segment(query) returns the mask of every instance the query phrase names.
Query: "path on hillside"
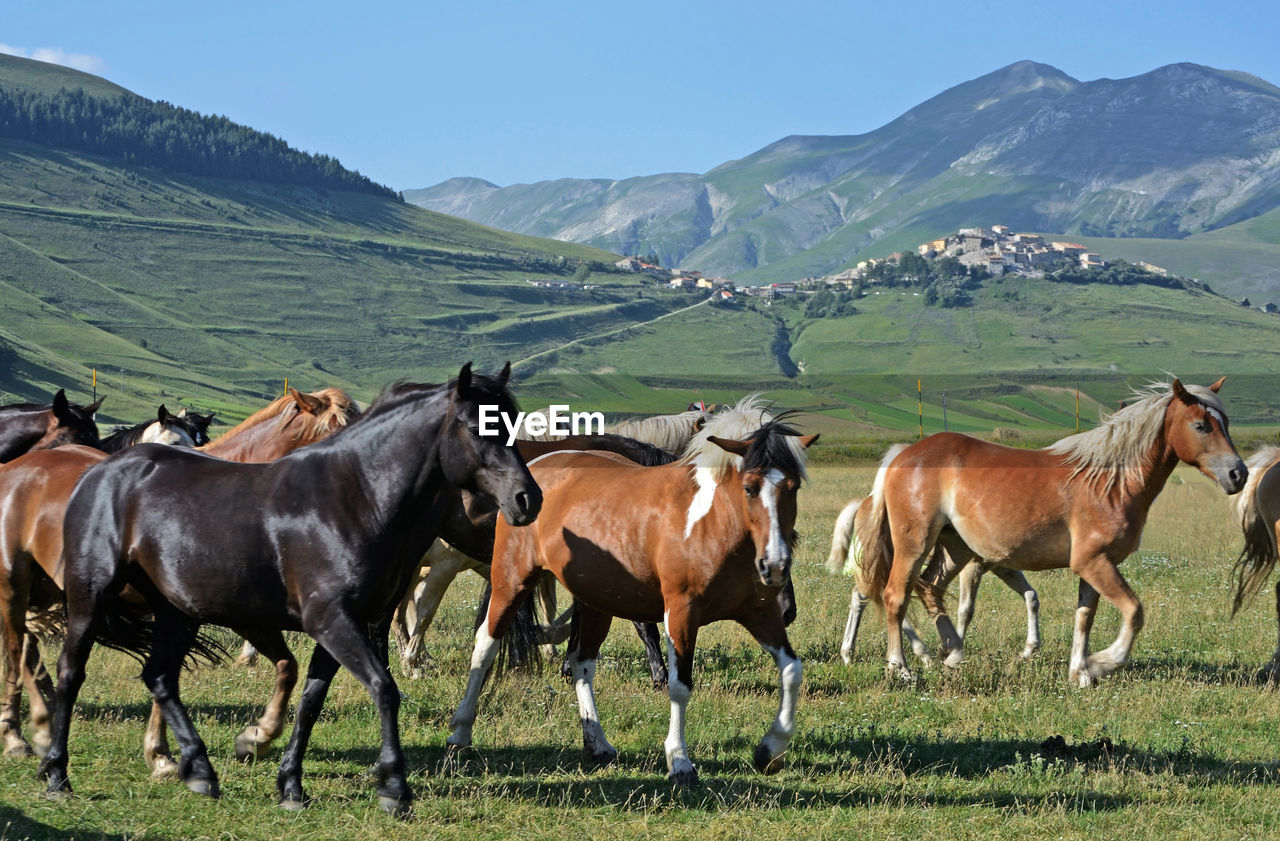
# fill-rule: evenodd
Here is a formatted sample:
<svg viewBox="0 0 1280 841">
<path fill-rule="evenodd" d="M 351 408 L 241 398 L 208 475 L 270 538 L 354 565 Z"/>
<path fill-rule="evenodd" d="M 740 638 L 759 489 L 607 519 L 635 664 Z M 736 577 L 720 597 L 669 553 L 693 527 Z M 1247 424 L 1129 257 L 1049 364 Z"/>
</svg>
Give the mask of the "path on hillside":
<svg viewBox="0 0 1280 841">
<path fill-rule="evenodd" d="M 650 325 L 664 319 L 686 312 L 700 306 L 708 305 L 714 296 L 713 295 L 694 304 L 659 316 L 647 321 L 629 324 L 621 327 L 611 328 L 589 336 L 585 336 L 565 343 L 556 347 L 545 350 L 520 359 L 512 363 L 513 369 L 529 361 L 548 354 L 557 352 L 573 345 L 604 338 L 614 334 L 644 326 Z"/>
</svg>

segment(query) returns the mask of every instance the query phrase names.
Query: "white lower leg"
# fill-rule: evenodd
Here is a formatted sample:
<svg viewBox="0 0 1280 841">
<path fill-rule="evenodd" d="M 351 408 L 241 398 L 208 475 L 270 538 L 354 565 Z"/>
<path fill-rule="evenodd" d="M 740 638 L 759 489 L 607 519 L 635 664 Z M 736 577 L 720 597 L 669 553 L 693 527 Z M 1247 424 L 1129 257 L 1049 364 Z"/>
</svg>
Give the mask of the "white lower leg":
<svg viewBox="0 0 1280 841">
<path fill-rule="evenodd" d="M 580 661 L 575 659 L 572 669 L 575 691 L 578 703 L 583 735 L 584 756 L 593 761 L 612 761 L 618 753 L 608 741 L 601 726 L 594 697 L 593 685 L 597 662 L 595 659 Z"/>
<path fill-rule="evenodd" d="M 840 650 L 842 660 L 847 664 L 852 663 L 852 655 L 863 612 L 869 599 L 855 586 L 852 591 L 849 613 Z"/>
<path fill-rule="evenodd" d="M 1088 653 L 1088 625 L 1091 620 L 1092 609 L 1088 607 L 1077 607 L 1069 664 L 1069 673 L 1071 680 L 1080 682 L 1081 687 L 1091 685 L 1092 680 L 1088 675 L 1086 664 Z"/>
<path fill-rule="evenodd" d="M 772 773 L 780 769 L 782 756 L 790 742 L 795 730 L 795 713 L 798 693 L 803 677 L 802 662 L 784 649 L 766 649 L 774 658 L 779 670 L 780 680 L 780 706 L 775 720 L 758 747 L 755 758 L 756 768 L 765 773 Z"/>
<path fill-rule="evenodd" d="M 498 641 L 489 634 L 487 620 L 480 625 L 476 633 L 476 641 L 472 656 L 467 688 L 461 701 L 451 720 L 453 730 L 446 743 L 452 748 L 468 747 L 472 742 L 472 731 L 478 708 L 479 697 L 489 670 L 498 652 Z"/>
<path fill-rule="evenodd" d="M 1028 626 L 1026 643 L 1023 654 L 1024 658 L 1032 656 L 1041 646 L 1041 639 L 1039 617 L 1039 604 L 1038 595 L 1034 589 L 1028 588 L 1023 594 L 1026 605 Z"/>
<path fill-rule="evenodd" d="M 665 633 L 668 656 L 668 668 L 669 678 L 668 685 L 671 708 L 669 730 L 664 746 L 668 769 L 668 777 L 679 783 L 686 783 L 694 781 L 697 775 L 696 768 L 688 756 L 684 733 L 687 708 L 691 696 L 692 688 L 684 684 L 679 677 L 674 647 L 670 635 Z"/>
</svg>

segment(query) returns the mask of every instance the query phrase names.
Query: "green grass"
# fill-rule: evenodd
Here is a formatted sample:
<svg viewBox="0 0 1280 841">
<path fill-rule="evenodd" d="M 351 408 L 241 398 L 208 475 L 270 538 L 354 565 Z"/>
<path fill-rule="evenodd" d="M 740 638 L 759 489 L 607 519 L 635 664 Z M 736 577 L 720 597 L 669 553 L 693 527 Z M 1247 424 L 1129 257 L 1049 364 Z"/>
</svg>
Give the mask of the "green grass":
<svg viewBox="0 0 1280 841">
<path fill-rule="evenodd" d="M 184 694 L 223 782 L 223 799 L 206 802 L 177 783 L 149 780 L 138 751 L 147 706 L 131 660 L 95 651 L 72 732 L 72 778 L 78 793 L 65 804 L 45 801 L 31 760 L 0 759 L 0 838 L 422 838 L 563 838 L 567 828 L 589 837 L 967 838 L 1267 838 L 1280 831 L 1275 723 L 1280 717 L 1280 694 L 1251 680 L 1274 646 L 1276 616 L 1264 596 L 1230 619 L 1228 571 L 1240 539 L 1221 491 L 1189 470 L 1180 469 L 1152 510 L 1141 551 L 1121 568 L 1148 609 L 1131 664 L 1093 690 L 1073 689 L 1065 679 L 1077 580 L 1066 570 L 1032 575 L 1042 601 L 1044 648 L 1030 663 L 1018 660 L 1025 629 L 1022 601 L 992 578 L 984 583 L 964 665 L 958 670 L 926 669 L 912 688 L 882 678 L 883 632 L 878 614 L 867 614 L 853 666 L 842 665 L 837 654 L 850 584 L 823 569 L 832 518 L 846 499 L 866 492 L 872 468 L 815 466 L 800 499 L 800 545 L 794 571 L 801 612 L 790 636 L 806 667 L 795 742 L 781 774 L 764 778 L 750 769 L 750 753 L 777 707 L 777 674 L 771 662 L 734 624 L 712 624 L 701 635 L 687 735 L 704 783 L 683 793 L 665 784 L 661 744 L 667 728 L 668 702 L 649 688 L 638 642 L 623 622 L 607 640 L 597 681 L 602 722 L 622 756 L 610 769 L 583 768 L 574 692 L 553 673 L 514 673 L 486 692 L 471 751 L 456 774 L 440 773 L 448 720 L 465 681 L 478 579 L 467 577 L 450 593 L 428 641 L 439 668 L 420 681 L 403 680 L 401 723 L 417 798 L 415 819 L 400 824 L 378 813 L 368 772 L 377 754 L 377 721 L 366 693 L 344 673 L 337 679 L 307 756 L 305 784 L 313 802 L 303 814 L 283 814 L 273 805 L 277 753 L 253 766 L 232 759 L 231 740 L 257 713 L 268 692 L 268 671 L 209 666 L 184 676 Z M 1108 644 L 1118 629 L 1115 610 L 1103 605 L 1093 634 L 1094 648 Z M 1041 748 L 1053 736 L 1064 737 L 1066 754 Z M 1097 746 L 1104 736 L 1115 746 L 1109 755 Z"/>
</svg>

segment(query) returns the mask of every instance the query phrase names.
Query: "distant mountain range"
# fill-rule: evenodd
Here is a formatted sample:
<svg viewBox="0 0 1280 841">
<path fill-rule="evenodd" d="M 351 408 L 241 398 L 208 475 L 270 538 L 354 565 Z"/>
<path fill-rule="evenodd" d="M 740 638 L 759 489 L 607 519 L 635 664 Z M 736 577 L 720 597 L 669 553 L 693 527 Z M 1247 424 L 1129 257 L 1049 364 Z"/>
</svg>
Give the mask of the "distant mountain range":
<svg viewBox="0 0 1280 841">
<path fill-rule="evenodd" d="M 455 178 L 426 189 L 403 191 L 408 202 L 507 230 L 592 245 L 616 253 L 657 255 L 665 265 L 688 267 L 750 281 L 778 280 L 834 273 L 868 256 L 882 255 L 963 227 L 1001 223 L 1018 229 L 1106 237 L 1181 238 L 1242 222 L 1280 207 L 1280 88 L 1252 75 L 1191 64 L 1173 64 L 1129 79 L 1081 82 L 1050 66 L 1025 60 L 947 90 L 870 133 L 847 136 L 792 136 L 701 175 L 671 173 L 619 180 L 569 179 L 500 187 L 475 178 Z"/>
</svg>

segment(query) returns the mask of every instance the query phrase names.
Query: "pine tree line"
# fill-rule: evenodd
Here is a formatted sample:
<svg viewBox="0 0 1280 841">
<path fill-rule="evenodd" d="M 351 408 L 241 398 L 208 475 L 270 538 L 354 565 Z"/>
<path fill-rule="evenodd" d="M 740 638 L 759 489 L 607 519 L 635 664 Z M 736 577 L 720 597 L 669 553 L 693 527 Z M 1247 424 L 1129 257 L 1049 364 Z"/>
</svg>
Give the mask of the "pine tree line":
<svg viewBox="0 0 1280 841">
<path fill-rule="evenodd" d="M 134 96 L 96 97 L 79 90 L 62 90 L 54 96 L 29 91 L 0 89 L 0 136 L 92 153 L 177 173 L 352 191 L 397 198 L 396 192 L 342 166 L 336 158 L 301 152 L 274 136 L 235 123 L 225 117 L 211 117 L 161 101 L 153 101 Z"/>
</svg>

